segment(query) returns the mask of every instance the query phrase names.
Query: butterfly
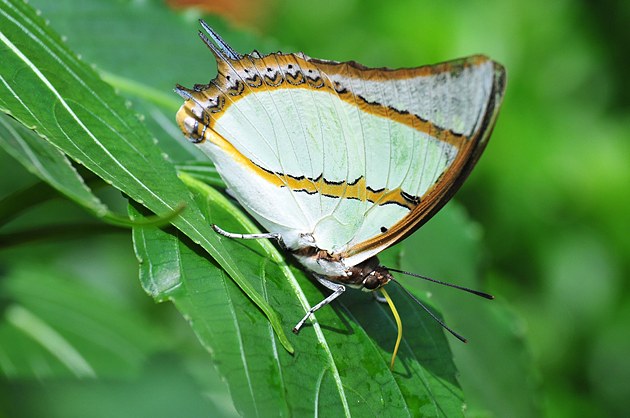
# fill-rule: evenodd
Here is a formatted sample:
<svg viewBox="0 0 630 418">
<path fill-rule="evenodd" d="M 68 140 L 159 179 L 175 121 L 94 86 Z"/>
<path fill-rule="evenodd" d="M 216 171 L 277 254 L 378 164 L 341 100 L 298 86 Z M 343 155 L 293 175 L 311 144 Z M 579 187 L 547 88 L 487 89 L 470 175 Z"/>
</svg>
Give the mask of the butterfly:
<svg viewBox="0 0 630 418">
<path fill-rule="evenodd" d="M 471 171 L 485 147 L 496 120 L 505 89 L 506 74 L 504 67 L 484 56 L 477 55 L 438 64 L 405 69 L 369 68 L 353 61 L 339 62 L 312 58 L 302 53 L 239 54 L 204 22 L 200 21 L 206 33 L 198 33 L 217 61 L 218 75 L 206 85 L 197 84 L 191 89 L 177 85 L 176 91 L 185 101 L 175 117 L 181 129 L 213 162 L 231 194 L 269 233 L 248 235 L 228 232 L 215 225 L 215 231 L 231 238 L 274 239 L 300 262 L 331 294 L 310 309 L 294 328 L 296 334 L 312 314 L 341 295 L 348 286 L 371 292 L 394 280 L 389 268 L 380 265 L 377 254 L 404 239 L 428 221 L 457 191 Z"/>
</svg>

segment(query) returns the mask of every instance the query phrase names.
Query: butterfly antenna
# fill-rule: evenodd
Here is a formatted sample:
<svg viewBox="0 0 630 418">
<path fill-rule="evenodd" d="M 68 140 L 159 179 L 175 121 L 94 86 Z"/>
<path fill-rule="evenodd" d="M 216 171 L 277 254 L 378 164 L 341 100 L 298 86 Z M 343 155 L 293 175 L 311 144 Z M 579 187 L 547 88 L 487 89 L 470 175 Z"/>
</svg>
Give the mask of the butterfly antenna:
<svg viewBox="0 0 630 418">
<path fill-rule="evenodd" d="M 438 280 L 425 276 L 396 269 L 382 266 L 384 268 L 391 271 L 419 278 L 435 283 L 449 287 L 455 288 L 481 297 L 492 300 L 495 297 L 487 293 L 468 288 L 450 283 Z"/>
<path fill-rule="evenodd" d="M 399 282 L 392 278 L 390 280 L 397 284 L 409 296 L 420 306 L 438 323 L 445 329 L 455 337 L 464 343 L 467 343 L 467 339 L 462 336 L 453 330 L 449 327 L 439 318 L 430 310 L 417 298 Z"/>
</svg>

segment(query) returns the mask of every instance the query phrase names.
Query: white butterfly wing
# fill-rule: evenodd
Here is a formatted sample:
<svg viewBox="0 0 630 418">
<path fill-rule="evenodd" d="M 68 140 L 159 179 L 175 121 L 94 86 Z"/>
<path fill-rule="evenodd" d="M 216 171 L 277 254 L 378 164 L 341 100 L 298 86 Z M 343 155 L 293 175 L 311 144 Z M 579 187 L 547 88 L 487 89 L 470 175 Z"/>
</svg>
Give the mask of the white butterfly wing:
<svg viewBox="0 0 630 418">
<path fill-rule="evenodd" d="M 208 85 L 185 91 L 189 98 L 178 114 L 178 122 L 186 134 L 199 142 L 200 147 L 210 156 L 234 196 L 267 230 L 281 233 L 288 247 L 294 251 L 309 245 L 346 257 L 346 265 L 355 265 L 380 251 L 423 223 L 454 193 L 474 164 L 485 143 L 485 132 L 490 130 L 503 92 L 504 72 L 498 64 L 479 56 L 437 65 L 404 70 L 368 69 L 357 64 L 315 60 L 300 54 L 249 55 L 229 58 L 214 49 L 219 65 L 219 76 Z"/>
</svg>

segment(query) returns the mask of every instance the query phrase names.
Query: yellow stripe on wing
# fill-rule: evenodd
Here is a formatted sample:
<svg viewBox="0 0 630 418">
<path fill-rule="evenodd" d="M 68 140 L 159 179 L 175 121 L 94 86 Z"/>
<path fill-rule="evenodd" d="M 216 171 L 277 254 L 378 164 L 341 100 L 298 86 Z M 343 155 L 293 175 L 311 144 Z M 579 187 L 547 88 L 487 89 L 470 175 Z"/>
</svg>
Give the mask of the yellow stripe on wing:
<svg viewBox="0 0 630 418">
<path fill-rule="evenodd" d="M 302 176 L 298 177 L 271 171 L 261 167 L 250 160 L 220 134 L 204 125 L 198 124 L 198 134 L 201 138 L 200 142 L 207 140 L 219 147 L 241 166 L 251 171 L 259 177 L 278 187 L 287 187 L 293 191 L 311 194 L 320 193 L 325 196 L 336 198 L 354 199 L 364 201 L 375 202 L 379 205 L 396 204 L 411 210 L 419 203 L 418 199 L 407 194 L 400 188 L 390 189 L 384 188 L 375 190 L 370 188 L 363 176 L 351 182 L 346 181 L 338 182 L 329 181 L 321 176 L 313 179 Z"/>
</svg>

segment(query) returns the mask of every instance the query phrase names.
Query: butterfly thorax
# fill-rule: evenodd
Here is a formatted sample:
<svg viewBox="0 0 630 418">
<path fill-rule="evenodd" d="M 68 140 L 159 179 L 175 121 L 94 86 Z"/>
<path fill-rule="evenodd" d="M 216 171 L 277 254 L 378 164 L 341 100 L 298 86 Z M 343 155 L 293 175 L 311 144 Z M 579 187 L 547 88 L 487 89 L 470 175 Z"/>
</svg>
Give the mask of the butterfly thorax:
<svg viewBox="0 0 630 418">
<path fill-rule="evenodd" d="M 380 265 L 378 258 L 374 256 L 354 266 L 347 266 L 340 254 L 312 247 L 307 247 L 292 252 L 301 264 L 314 273 L 331 281 L 367 291 L 373 291 L 383 286 L 389 282 L 392 277 L 388 270 Z"/>
</svg>

